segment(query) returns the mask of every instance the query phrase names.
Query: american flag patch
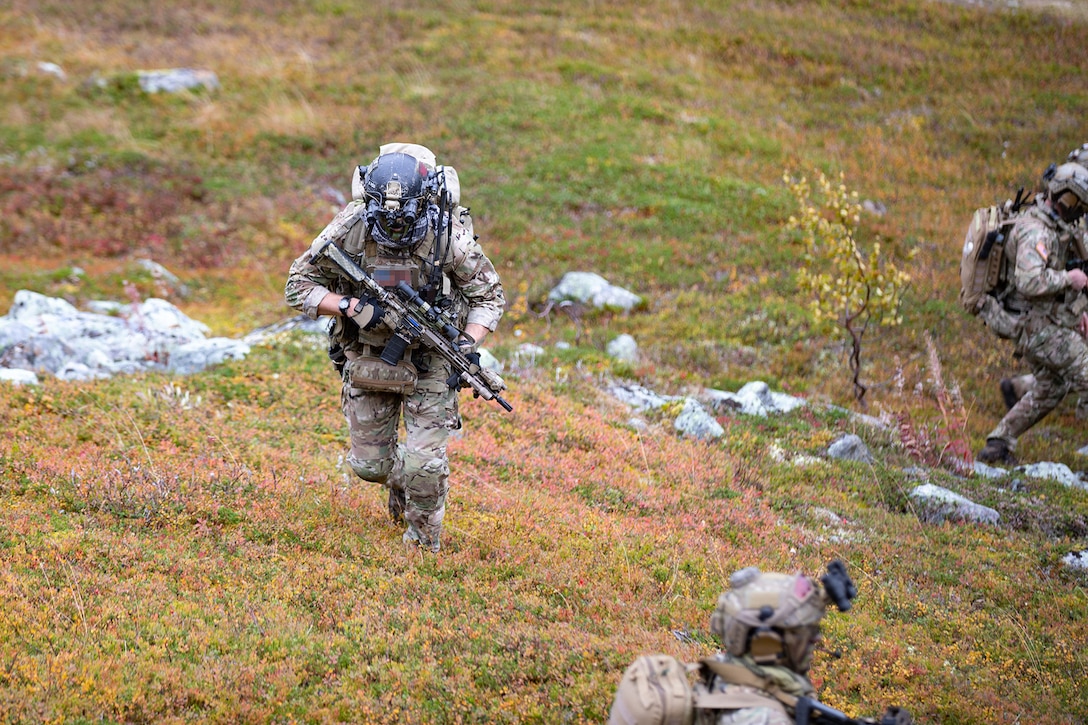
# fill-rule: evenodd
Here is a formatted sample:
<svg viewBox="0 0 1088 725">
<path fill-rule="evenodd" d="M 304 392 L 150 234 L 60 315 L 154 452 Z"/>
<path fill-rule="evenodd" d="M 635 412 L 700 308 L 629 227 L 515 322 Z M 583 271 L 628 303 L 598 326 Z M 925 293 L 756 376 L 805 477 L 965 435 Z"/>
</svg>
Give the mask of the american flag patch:
<svg viewBox="0 0 1088 725">
<path fill-rule="evenodd" d="M 1048 261 L 1049 251 L 1046 246 L 1044 242 L 1040 242 L 1035 246 L 1036 250 L 1045 262 Z"/>
<path fill-rule="evenodd" d="M 414 288 L 416 286 L 413 278 L 415 269 L 408 267 L 376 267 L 371 274 L 372 278 L 381 286 L 387 288 L 395 288 L 402 280 Z"/>
</svg>

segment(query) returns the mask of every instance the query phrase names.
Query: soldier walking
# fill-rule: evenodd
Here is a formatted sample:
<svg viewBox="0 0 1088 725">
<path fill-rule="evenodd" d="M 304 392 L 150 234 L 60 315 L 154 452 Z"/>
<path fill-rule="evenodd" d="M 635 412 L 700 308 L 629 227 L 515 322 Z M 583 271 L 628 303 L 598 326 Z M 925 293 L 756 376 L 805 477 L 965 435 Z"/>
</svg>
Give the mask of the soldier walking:
<svg viewBox="0 0 1088 725">
<path fill-rule="evenodd" d="M 1047 184 L 1045 198 L 1018 219 L 1010 235 L 1006 253 L 1014 262 L 1007 304 L 1022 311 L 1016 337 L 1017 351 L 1031 367 L 1035 382 L 1030 394 L 1022 395 L 987 438 L 986 446 L 976 455 L 980 462 L 1014 464 L 1016 443 L 1019 437 L 1058 406 L 1068 392 L 1088 393 L 1088 297 L 1082 292 L 1088 282 L 1088 276 L 1080 269 L 1066 269 L 1068 259 L 1083 255 L 1084 250 L 1074 248 L 1078 237 L 1068 232 L 1088 209 L 1088 169 L 1076 162 L 1067 162 L 1057 167 Z"/>
<path fill-rule="evenodd" d="M 318 251 L 331 241 L 383 288 L 394 289 L 405 282 L 430 306 L 447 314 L 464 334 L 458 338 L 461 350 L 478 366 L 478 347 L 502 316 L 506 300 L 496 269 L 477 242 L 467 208 L 460 206 L 460 185 L 454 168 L 437 165 L 434 153 L 419 144 L 385 144 L 370 165 L 357 167 L 352 177 L 352 199 L 291 266 L 285 290 L 286 304 L 314 319 L 322 315 L 332 316 L 330 356 L 343 378 L 341 399 L 351 438 L 347 462 L 358 477 L 387 487 L 389 515 L 407 525 L 403 541 L 438 553 L 449 485 L 448 436 L 462 425 L 450 366 L 443 358 L 414 343 L 401 350 L 391 330 L 381 324 L 387 310 Z M 406 431 L 404 441 L 398 440 L 402 412 Z"/>
</svg>

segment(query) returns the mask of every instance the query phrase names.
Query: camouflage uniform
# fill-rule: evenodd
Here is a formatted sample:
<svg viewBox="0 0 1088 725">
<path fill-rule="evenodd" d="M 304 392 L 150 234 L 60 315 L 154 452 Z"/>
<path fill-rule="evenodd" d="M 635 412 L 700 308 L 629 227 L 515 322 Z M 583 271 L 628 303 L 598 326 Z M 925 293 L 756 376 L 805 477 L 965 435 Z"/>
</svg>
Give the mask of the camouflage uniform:
<svg viewBox="0 0 1088 725">
<path fill-rule="evenodd" d="M 350 445 L 347 462 L 359 477 L 388 487 L 390 512 L 396 520 L 402 514 L 409 527 L 404 539 L 437 551 L 449 484 L 447 443 L 450 431 L 461 427 L 456 391 L 445 384 L 452 371 L 441 357 L 410 347 L 405 355 L 418 368 L 418 379 L 411 393 L 375 391 L 353 385 L 352 368 L 359 361 L 375 361 L 392 335 L 384 325 L 364 332 L 349 319 L 337 317 L 329 336 L 342 347 L 348 362 L 343 370 L 342 408 L 349 427 Z M 422 242 L 412 249 L 392 250 L 378 244 L 365 223 L 365 200 L 357 198 L 348 204 L 314 241 L 312 247 L 293 262 L 285 289 L 286 304 L 316 320 L 319 304 L 330 292 L 360 299 L 367 297 L 325 257 L 312 258 L 312 252 L 330 238 L 364 269 L 394 269 L 410 277 L 414 288 L 434 270 L 435 230 L 430 228 Z M 448 306 L 460 329 L 473 322 L 493 331 L 502 315 L 506 299 L 496 269 L 476 241 L 467 209 L 455 208 L 451 241 L 439 263 L 442 275 L 442 290 L 435 307 Z M 406 433 L 403 443 L 397 440 L 402 409 Z"/>
<path fill-rule="evenodd" d="M 991 299 L 983 306 L 981 317 L 1003 339 L 1017 339 L 1020 331 L 1016 317 L 1023 310 L 1009 310 L 996 300 Z M 1007 410 L 1011 410 L 1020 399 L 1030 394 L 1035 385 L 1035 376 L 1030 373 L 1003 379 L 1000 384 L 1001 393 Z M 1058 224 L 1058 233 L 1066 238 L 1058 243 L 1071 245 L 1071 253 L 1081 260 L 1088 260 L 1088 233 L 1082 219 L 1072 224 Z M 1088 159 L 1088 142 L 1068 153 L 1066 161 L 1083 165 Z M 1088 395 L 1080 395 L 1076 408 L 1077 420 L 1088 420 Z M 1042 185 L 1045 189 L 1056 176 L 1058 166 L 1051 163 L 1042 175 Z M 1041 192 L 1035 196 L 1034 207 L 1042 208 L 1047 195 Z M 1064 392 L 1051 391 L 1050 396 L 1064 398 L 1068 391 L 1069 381 L 1064 381 L 1067 388 Z"/>
<path fill-rule="evenodd" d="M 980 311 L 980 316 L 988 327 L 1003 339 L 1017 340 L 1021 331 L 1020 317 L 1029 304 L 1022 295 L 1018 295 L 1013 284 L 1008 293 L 1001 296 L 1001 302 L 992 297 L 984 301 Z M 1029 394 L 1035 385 L 1035 376 L 1028 373 L 1002 379 L 1000 383 L 1001 394 L 1007 410 L 1015 406 L 1020 399 Z M 1070 255 L 1082 260 L 1087 256 L 1085 230 L 1082 224 L 1073 225 L 1057 224 L 1057 231 L 1060 236 L 1059 245 L 1067 248 Z M 1088 419 L 1088 394 L 1077 400 L 1077 419 Z M 1036 198 L 1033 206 L 1023 210 L 1025 215 L 1031 208 L 1040 209 L 1045 205 L 1045 195 L 1039 194 Z M 1010 244 L 1007 257 L 1014 257 L 1015 239 Z M 1011 280 L 1013 271 L 1007 272 Z M 1066 390 L 1061 395 L 1062 399 L 1067 394 Z"/>
<path fill-rule="evenodd" d="M 1014 288 L 1010 295 L 1011 304 L 1025 310 L 1017 340 L 1017 351 L 1031 366 L 1035 380 L 1032 390 L 1021 397 L 987 438 L 1003 441 L 1010 452 L 1014 451 L 1018 437 L 1051 412 L 1071 390 L 1088 393 L 1088 346 L 1076 327 L 1081 315 L 1088 307 L 1088 298 L 1071 288 L 1065 266 L 1071 247 L 1071 235 L 1061 233 L 1062 225 L 1055 212 L 1044 204 L 1030 209 L 1016 224 L 1010 238 L 1016 265 L 1012 278 Z"/>
</svg>

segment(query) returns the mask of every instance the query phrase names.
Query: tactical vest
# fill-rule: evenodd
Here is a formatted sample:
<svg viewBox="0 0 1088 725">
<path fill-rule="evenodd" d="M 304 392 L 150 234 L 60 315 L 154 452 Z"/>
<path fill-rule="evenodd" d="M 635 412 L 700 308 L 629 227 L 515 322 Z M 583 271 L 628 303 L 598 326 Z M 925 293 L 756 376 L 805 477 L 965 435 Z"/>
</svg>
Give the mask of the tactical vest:
<svg viewBox="0 0 1088 725">
<path fill-rule="evenodd" d="M 1088 299 L 1084 294 L 1068 289 L 1049 295 L 1028 300 L 1013 290 L 1007 297 L 1006 306 L 1019 307 L 1024 310 L 1024 329 L 1029 335 L 1050 324 L 1056 324 L 1063 327 L 1074 327 L 1088 305 Z M 1034 208 L 1028 213 L 1041 221 L 1056 235 L 1056 245 L 1046 261 L 1046 268 L 1053 270 L 1064 270 L 1068 259 L 1072 258 L 1085 259 L 1084 229 L 1069 225 L 1054 214 L 1042 208 Z M 1014 271 L 1015 261 L 1015 257 L 1010 262 L 1010 278 Z"/>
<path fill-rule="evenodd" d="M 339 242 L 343 250 L 383 287 L 392 288 L 402 281 L 406 282 L 417 291 L 431 282 L 434 272 L 434 260 L 436 237 L 434 230 L 429 228 L 424 238 L 415 248 L 408 250 L 393 250 L 382 247 L 367 233 L 367 225 L 363 219 L 358 219 L 347 231 Z M 337 317 L 329 335 L 346 349 L 365 354 L 374 354 L 386 345 L 393 333 L 381 324 L 371 331 L 361 331 L 352 322 Z M 461 327 L 464 304 L 457 304 L 459 295 L 451 289 L 450 279 L 443 271 L 438 276 L 440 288 L 434 302 L 437 307 L 452 306 L 454 317 Z M 354 286 L 349 280 L 342 279 L 335 292 L 361 298 L 369 296 L 365 290 Z M 410 357 L 414 348 L 410 347 L 406 357 Z"/>
</svg>

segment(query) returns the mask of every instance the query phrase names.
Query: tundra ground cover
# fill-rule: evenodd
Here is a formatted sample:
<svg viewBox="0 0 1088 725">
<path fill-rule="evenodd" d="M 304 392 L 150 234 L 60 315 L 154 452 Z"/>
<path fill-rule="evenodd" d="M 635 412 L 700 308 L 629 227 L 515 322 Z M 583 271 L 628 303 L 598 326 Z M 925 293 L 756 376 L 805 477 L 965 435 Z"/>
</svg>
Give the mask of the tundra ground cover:
<svg viewBox="0 0 1088 725">
<path fill-rule="evenodd" d="M 375 491 L 355 483 L 338 460 L 345 446 L 334 377 L 319 347 L 300 337 L 257 348 L 249 358 L 187 379 L 145 377 L 0 390 L 0 574 L 0 712 L 7 721 L 146 721 L 601 722 L 619 674 L 636 653 L 661 650 L 691 659 L 713 649 L 707 617 L 730 571 L 744 565 L 816 571 L 833 555 L 848 561 L 862 594 L 850 616 L 832 616 L 815 671 L 825 700 L 856 715 L 898 701 L 926 722 L 1084 722 L 1084 584 L 1059 564 L 1086 536 L 1087 498 L 1049 481 L 956 479 L 938 467 L 927 475 L 1003 513 L 1000 528 L 920 524 L 909 503 L 912 463 L 937 464 L 958 423 L 978 443 L 1002 411 L 995 383 L 1016 361 L 956 305 L 954 258 L 970 210 L 1035 184 L 1043 167 L 1083 141 L 1086 28 L 1078 16 L 997 11 L 930 2 L 634 3 L 410 3 L 379 9 L 344 3 L 15 3 L 0 8 L 0 210 L 0 307 L 21 287 L 72 299 L 123 298 L 126 280 L 145 295 L 165 295 L 220 334 L 240 334 L 288 315 L 280 296 L 287 265 L 330 217 L 355 165 L 392 137 L 424 141 L 459 169 L 476 225 L 510 292 L 511 310 L 490 343 L 506 360 L 525 339 L 546 346 L 546 354 L 509 374 L 514 416 L 466 399 L 464 437 L 451 446 L 455 476 L 446 547 L 437 560 L 405 553 Z M 838 173 L 887 212 L 862 218 L 862 229 L 899 261 L 913 253 L 901 327 L 866 336 L 870 410 L 913 425 L 915 446 L 818 404 L 851 402 L 842 342 L 817 336 L 795 280 L 801 249 L 784 229 L 793 209 L 782 171 L 802 166 Z M 668 392 L 764 380 L 818 405 L 777 419 L 720 418 L 727 435 L 715 444 L 677 439 L 665 410 L 640 434 L 598 384 L 616 373 Z M 569 269 L 596 271 L 648 298 L 635 314 L 542 312 L 545 293 Z M 1083 429 L 1068 403 L 1023 440 L 1021 456 L 1082 466 Z M 218 93 L 143 95 L 130 75 L 142 67 L 209 67 L 220 76 Z M 878 465 L 789 465 L 774 450 L 819 455 L 839 433 L 860 432 L 877 453 Z M 601 351 L 621 331 L 640 340 L 642 362 L 615 366 Z M 190 296 L 163 289 L 135 261 L 150 256 L 183 278 Z M 947 386 L 963 396 L 952 422 L 938 401 Z M 43 60 L 61 65 L 64 78 L 38 71 Z"/>
</svg>

